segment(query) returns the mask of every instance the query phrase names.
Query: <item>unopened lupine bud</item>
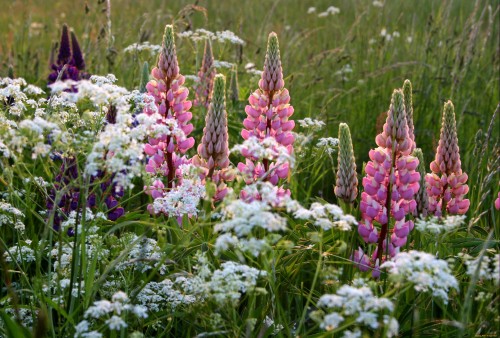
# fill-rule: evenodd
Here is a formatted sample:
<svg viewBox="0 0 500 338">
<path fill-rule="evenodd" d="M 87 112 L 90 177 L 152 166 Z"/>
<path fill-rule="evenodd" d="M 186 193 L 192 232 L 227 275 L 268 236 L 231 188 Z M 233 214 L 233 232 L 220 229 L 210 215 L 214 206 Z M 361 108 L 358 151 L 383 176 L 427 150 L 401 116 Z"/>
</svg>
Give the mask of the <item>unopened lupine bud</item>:
<svg viewBox="0 0 500 338">
<path fill-rule="evenodd" d="M 165 79 L 174 79 L 179 73 L 179 69 L 176 52 L 174 31 L 172 25 L 166 25 L 163 37 L 162 46 L 160 54 L 158 61 L 158 69 L 162 75 L 154 77 L 159 77 Z"/>
<path fill-rule="evenodd" d="M 425 164 L 422 151 L 420 148 L 415 148 L 412 154 L 418 159 L 419 163 L 417 169 L 420 175 L 419 189 L 415 197 L 417 205 L 416 212 L 416 216 L 421 216 L 426 217 L 428 212 L 428 197 L 425 182 L 426 171 L 425 170 Z"/>
<path fill-rule="evenodd" d="M 225 168 L 229 165 L 229 160 L 227 114 L 225 106 L 225 77 L 219 73 L 215 78 L 213 90 L 212 98 L 206 118 L 206 125 L 203 131 L 203 136 L 201 144 L 198 147 L 198 152 L 203 159 L 209 163 L 209 170 L 213 170 L 214 167 Z"/>
<path fill-rule="evenodd" d="M 267 50 L 265 59 L 264 68 L 259 85 L 260 88 L 265 91 L 277 91 L 283 89 L 284 83 L 281 62 L 280 57 L 280 53 L 278 39 L 276 33 L 272 32 L 269 36 L 268 41 Z"/>
<path fill-rule="evenodd" d="M 403 89 L 404 99 L 404 104 L 405 108 L 408 127 L 408 133 L 409 137 L 413 142 L 411 148 L 411 152 L 416 148 L 415 141 L 414 129 L 413 114 L 412 89 L 412 85 L 409 79 L 404 81 Z"/>
<path fill-rule="evenodd" d="M 214 66 L 214 59 L 210 40 L 208 38 L 205 42 L 205 46 L 202 64 L 201 68 L 198 73 L 198 81 L 196 88 L 196 98 L 194 102 L 195 105 L 209 107 L 210 97 L 212 91 L 216 70 Z"/>
<path fill-rule="evenodd" d="M 463 198 L 469 189 L 466 183 L 468 178 L 466 173 L 462 173 L 456 126 L 454 107 L 451 101 L 447 101 L 444 105 L 440 138 L 434 161 L 430 165 L 431 173 L 426 175 L 427 191 L 429 199 L 429 211 L 436 216 L 442 216 L 445 211 L 449 214 L 453 215 L 466 213 L 470 205 L 470 201 Z"/>
<path fill-rule="evenodd" d="M 360 208 L 363 220 L 359 223 L 358 229 L 359 233 L 367 243 L 377 243 L 377 247 L 372 254 L 371 262 L 374 267 L 374 275 L 378 274 L 377 266 L 385 259 L 383 254 L 387 252 L 392 257 L 398 252 L 400 247 L 406 244 L 408 234 L 413 228 L 413 222 L 405 220 L 406 215 L 414 212 L 416 205 L 414 197 L 419 188 L 420 175 L 415 170 L 418 164 L 418 159 L 410 155 L 411 138 L 409 138 L 404 105 L 403 94 L 402 90 L 395 90 L 392 96 L 391 103 L 383 130 L 376 138 L 376 142 L 379 147 L 369 152 L 370 161 L 365 166 L 366 175 L 363 179 L 364 190 L 361 196 Z M 394 220 L 394 227 L 389 229 L 391 216 Z M 378 222 L 381 226 L 380 232 L 375 226 Z M 386 240 L 390 234 L 390 241 Z"/>
<path fill-rule="evenodd" d="M 350 131 L 348 125 L 342 122 L 339 126 L 339 144 L 338 167 L 335 190 L 334 191 L 336 196 L 342 199 L 347 203 L 351 203 L 356 199 L 358 191 L 357 187 L 358 183 L 355 160 Z"/>
<path fill-rule="evenodd" d="M 229 163 L 228 132 L 225 93 L 225 78 L 222 74 L 215 75 L 212 97 L 206 117 L 202 140 L 198 147 L 198 156 L 193 157 L 193 164 L 205 168 L 204 178 L 211 179 L 217 186 L 217 190 L 214 199 L 217 201 L 223 199 L 228 190 L 225 182 L 234 179 L 233 175 L 227 170 Z"/>
</svg>

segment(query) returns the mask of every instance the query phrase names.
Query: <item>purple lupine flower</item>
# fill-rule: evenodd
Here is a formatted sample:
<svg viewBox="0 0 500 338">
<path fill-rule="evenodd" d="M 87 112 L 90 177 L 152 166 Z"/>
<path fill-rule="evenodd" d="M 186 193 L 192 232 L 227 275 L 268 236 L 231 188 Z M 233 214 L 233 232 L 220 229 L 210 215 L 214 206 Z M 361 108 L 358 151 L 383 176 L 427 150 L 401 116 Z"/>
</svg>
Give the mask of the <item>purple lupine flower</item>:
<svg viewBox="0 0 500 338">
<path fill-rule="evenodd" d="M 67 24 L 64 24 L 62 31 L 59 51 L 56 62 L 51 65 L 52 72 L 48 75 L 48 83 L 49 85 L 53 83 L 59 78 L 61 81 L 68 80 L 78 81 L 82 79 L 86 79 L 90 77 L 90 74 L 84 72 L 85 64 L 82 53 L 74 32 L 71 32 L 71 43 L 70 40 L 70 35 Z"/>
<path fill-rule="evenodd" d="M 430 165 L 431 173 L 426 175 L 425 179 L 429 201 L 429 212 L 439 217 L 445 212 L 451 215 L 462 214 L 466 213 L 470 205 L 470 201 L 464 198 L 469 189 L 466 183 L 468 178 L 467 174 L 462 172 L 456 127 L 456 122 L 453 102 L 447 101 L 444 106 L 441 131 L 439 143 L 436 153 L 435 159 Z"/>
<path fill-rule="evenodd" d="M 216 70 L 214 66 L 214 59 L 210 40 L 208 38 L 205 43 L 204 55 L 203 58 L 202 65 L 198 73 L 198 82 L 195 89 L 195 96 L 194 105 L 199 106 L 204 106 L 207 108 L 209 107 L 210 99 L 214 83 L 214 79 L 216 74 Z"/>
<path fill-rule="evenodd" d="M 263 72 L 259 84 L 259 88 L 250 95 L 249 102 L 245 109 L 247 117 L 243 122 L 244 128 L 240 134 L 246 141 L 255 136 L 261 143 L 267 138 L 273 138 L 280 145 L 286 148 L 290 156 L 293 152 L 294 137 L 291 131 L 295 125 L 294 121 L 289 119 L 295 110 L 289 103 L 290 99 L 289 92 L 284 86 L 278 39 L 276 33 L 272 32 L 269 36 Z M 260 179 L 264 179 L 276 185 L 280 179 L 288 178 L 289 168 L 287 163 L 276 164 L 266 158 L 259 162 L 255 163 L 251 156 L 243 154 L 247 158 L 246 163 L 238 163 L 238 169 L 250 177 L 254 182 Z"/>
<path fill-rule="evenodd" d="M 410 154 L 411 147 L 413 142 L 409 136 L 403 99 L 403 91 L 395 90 L 392 96 L 391 103 L 383 130 L 376 138 L 376 142 L 379 147 L 369 152 L 370 159 L 365 168 L 366 175 L 363 179 L 364 192 L 362 193 L 360 207 L 362 218 L 358 226 L 358 231 L 366 243 L 377 243 L 377 248 L 373 251 L 372 262 L 375 267 L 373 275 L 378 275 L 378 267 L 384 259 L 383 253 L 387 252 L 392 257 L 398 252 L 400 247 L 406 244 L 408 233 L 415 227 L 411 220 L 406 221 L 405 216 L 414 212 L 416 206 L 415 195 L 419 189 L 420 174 L 415 171 L 419 160 Z M 393 229 L 389 229 L 391 216 L 395 221 Z M 376 222 L 381 225 L 380 233 L 375 226 Z M 390 234 L 390 241 L 386 240 Z"/>
</svg>

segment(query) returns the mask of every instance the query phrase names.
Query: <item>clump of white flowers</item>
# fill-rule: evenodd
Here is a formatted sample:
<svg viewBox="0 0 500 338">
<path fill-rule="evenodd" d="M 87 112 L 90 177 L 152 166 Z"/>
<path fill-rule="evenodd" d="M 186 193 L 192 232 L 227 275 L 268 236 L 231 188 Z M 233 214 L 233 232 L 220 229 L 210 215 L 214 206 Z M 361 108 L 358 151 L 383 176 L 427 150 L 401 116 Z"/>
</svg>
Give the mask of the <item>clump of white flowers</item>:
<svg viewBox="0 0 500 338">
<path fill-rule="evenodd" d="M 182 38 L 188 38 L 195 42 L 196 42 L 208 39 L 212 40 L 216 40 L 221 43 L 230 42 L 228 43 L 240 45 L 245 45 L 245 42 L 234 33 L 228 30 L 212 32 L 205 29 L 196 29 L 195 31 L 189 30 L 176 34 Z"/>
<path fill-rule="evenodd" d="M 148 206 L 151 212 L 155 214 L 163 213 L 166 215 L 173 217 L 181 217 L 184 215 L 188 215 L 189 217 L 196 216 L 199 212 L 198 207 L 199 203 L 206 196 L 206 188 L 204 184 L 197 173 L 199 169 L 190 164 L 185 164 L 180 166 L 178 171 L 180 171 L 182 175 L 182 184 L 176 186 L 168 191 L 163 191 L 163 196 L 155 199 L 152 205 Z"/>
<path fill-rule="evenodd" d="M 20 265 L 32 262 L 34 262 L 36 258 L 35 255 L 35 251 L 31 248 L 32 240 L 26 240 L 18 243 L 18 245 L 11 247 L 4 253 L 4 257 L 6 262 L 14 262 Z"/>
<path fill-rule="evenodd" d="M 161 45 L 151 44 L 150 42 L 146 41 L 145 42 L 139 43 L 134 43 L 126 47 L 123 51 L 126 53 L 131 53 L 135 52 L 138 53 L 144 51 L 148 52 L 149 53 L 153 56 L 157 55 L 160 51 L 161 49 Z"/>
<path fill-rule="evenodd" d="M 308 118 L 303 118 L 305 119 L 299 120 L 297 121 L 301 127 L 305 128 L 309 128 L 313 130 L 319 130 L 323 128 L 326 125 L 325 122 L 324 122 L 320 120 Z"/>
<path fill-rule="evenodd" d="M 261 160 L 266 159 L 276 163 L 276 168 L 283 164 L 289 164 L 290 168 L 294 168 L 295 158 L 286 147 L 278 143 L 274 137 L 267 137 L 261 141 L 256 137 L 252 136 L 247 139 L 241 144 L 235 145 L 231 150 L 232 153 L 240 153 L 247 158 L 251 158 L 254 160 Z"/>
<path fill-rule="evenodd" d="M 471 277 L 476 276 L 477 273 L 478 280 L 487 281 L 492 281 L 496 286 L 500 285 L 500 253 L 496 253 L 492 256 L 485 252 L 485 254 L 481 256 L 481 255 L 475 258 L 467 254 L 460 255 L 464 262 L 466 266 L 466 273 Z"/>
<path fill-rule="evenodd" d="M 452 289 L 458 290 L 458 283 L 456 279 L 453 275 L 446 261 L 437 258 L 430 254 L 423 252 L 412 250 L 408 252 L 400 252 L 390 261 L 385 262 L 379 267 L 382 269 L 388 269 L 390 275 L 405 282 L 412 283 L 416 291 L 423 292 L 431 292 L 433 296 L 441 299 L 446 304 L 448 301 L 448 292 Z"/>
<path fill-rule="evenodd" d="M 375 296 L 370 288 L 366 286 L 356 287 L 347 285 L 343 285 L 335 294 L 326 294 L 320 297 L 317 306 L 323 309 L 326 313 L 316 312 L 311 316 L 316 320 L 320 321 L 320 327 L 325 330 L 330 331 L 334 331 L 340 327 L 353 329 L 361 338 L 361 333 L 363 328 L 370 331 L 385 328 L 389 338 L 397 335 L 399 329 L 399 325 L 396 319 L 391 316 L 394 310 L 394 305 L 389 299 Z M 345 336 L 352 332 L 344 331 Z M 353 323 L 350 325 L 345 325 L 349 323 Z"/>
<path fill-rule="evenodd" d="M 168 278 L 160 282 L 151 281 L 147 283 L 137 296 L 137 299 L 139 303 L 148 308 L 149 312 L 157 312 L 165 310 L 169 310 L 174 311 L 180 307 L 192 305 L 202 301 L 203 297 L 203 289 L 198 288 L 204 281 L 197 277 L 187 277 L 181 276 L 172 281 L 172 280 Z"/>
<path fill-rule="evenodd" d="M 335 15 L 339 13 L 340 13 L 340 9 L 334 6 L 330 6 L 323 12 L 318 13 L 318 17 L 321 18 L 326 17 L 330 15 Z"/>
<path fill-rule="evenodd" d="M 124 241 L 132 247 L 128 253 L 128 259 L 121 262 L 117 265 L 116 270 L 123 271 L 128 268 L 133 268 L 139 272 L 143 273 L 156 268 L 161 275 L 165 274 L 167 270 L 166 260 L 162 251 L 156 240 L 146 237 L 142 238 L 132 233 L 128 233 L 124 236 Z"/>
<path fill-rule="evenodd" d="M 324 148 L 326 152 L 330 155 L 337 151 L 339 142 L 338 138 L 326 137 L 328 138 L 321 138 L 319 139 L 317 145 L 316 143 L 316 147 L 320 148 Z"/>
<path fill-rule="evenodd" d="M 437 235 L 447 233 L 462 226 L 464 224 L 466 217 L 465 215 L 448 215 L 445 217 L 439 217 L 433 216 L 427 219 L 423 218 L 417 219 L 415 223 L 415 227 L 418 231 L 428 233 L 432 235 Z"/>
<path fill-rule="evenodd" d="M 246 187 L 245 193 L 252 196 L 258 192 L 262 199 L 258 200 L 246 201 L 241 199 L 231 200 L 227 200 L 225 207 L 221 210 L 222 221 L 214 226 L 214 231 L 221 234 L 217 239 L 215 245 L 215 250 L 216 254 L 232 249 L 249 254 L 256 257 L 267 252 L 271 247 L 281 236 L 273 233 L 287 231 L 287 220 L 274 211 L 273 208 L 285 204 L 285 200 L 290 200 L 289 195 L 280 196 L 277 188 L 268 182 L 260 182 Z M 257 234 L 263 232 L 259 229 L 265 230 L 265 235 L 258 237 Z"/>
<path fill-rule="evenodd" d="M 0 201 L 0 227 L 4 225 L 9 225 L 13 226 L 17 230 L 23 232 L 25 228 L 25 226 L 21 220 L 25 216 L 21 211 L 10 204 L 4 201 Z"/>
<path fill-rule="evenodd" d="M 211 295 L 217 303 L 221 305 L 228 302 L 234 306 L 236 306 L 242 294 L 244 294 L 254 290 L 257 284 L 258 278 L 267 276 L 267 272 L 245 265 L 230 261 L 221 264 L 221 269 L 215 270 L 208 284 Z"/>
<path fill-rule="evenodd" d="M 301 207 L 296 210 L 294 214 L 296 219 L 311 220 L 314 225 L 320 227 L 326 231 L 334 228 L 343 231 L 350 231 L 352 226 L 358 225 L 356 219 L 351 215 L 345 215 L 342 210 L 338 205 L 328 203 L 324 204 L 313 202 L 309 209 L 306 209 Z"/>
<path fill-rule="evenodd" d="M 148 317 L 147 309 L 145 306 L 132 304 L 126 293 L 119 291 L 112 296 L 111 301 L 107 300 L 102 300 L 96 301 L 84 313 L 85 320 L 81 321 L 75 328 L 75 337 L 104 337 L 103 332 L 109 335 L 109 331 L 119 331 L 128 327 L 127 320 L 127 316 L 139 319 L 144 319 Z"/>
</svg>

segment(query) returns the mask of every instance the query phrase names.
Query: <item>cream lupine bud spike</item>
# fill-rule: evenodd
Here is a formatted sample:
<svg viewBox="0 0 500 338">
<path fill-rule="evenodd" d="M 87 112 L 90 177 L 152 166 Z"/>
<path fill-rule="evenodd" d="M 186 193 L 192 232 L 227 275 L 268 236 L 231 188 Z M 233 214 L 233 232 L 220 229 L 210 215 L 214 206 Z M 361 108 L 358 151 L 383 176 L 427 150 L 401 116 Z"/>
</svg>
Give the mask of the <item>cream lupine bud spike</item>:
<svg viewBox="0 0 500 338">
<path fill-rule="evenodd" d="M 179 73 L 179 68 L 176 53 L 174 31 L 172 25 L 166 25 L 163 37 L 162 47 L 159 58 L 158 63 L 158 68 L 162 74 L 161 78 L 167 79 L 172 79 L 176 78 Z"/>
<path fill-rule="evenodd" d="M 224 168 L 228 167 L 229 161 L 227 115 L 225 97 L 225 77 L 219 73 L 215 78 L 213 89 L 212 100 L 206 118 L 206 124 L 201 144 L 198 147 L 198 152 L 201 158 L 207 161 L 207 167 L 209 171 L 208 177 L 211 177 L 215 167 Z"/>
<path fill-rule="evenodd" d="M 416 148 L 414 131 L 413 114 L 412 91 L 412 86 L 411 81 L 407 79 L 404 83 L 403 87 L 404 103 L 408 128 L 408 134 L 413 143 L 411 147 L 411 152 Z"/>
<path fill-rule="evenodd" d="M 348 125 L 342 122 L 339 126 L 339 144 L 338 167 L 336 183 L 334 190 L 336 196 L 342 199 L 347 203 L 351 203 L 356 199 L 358 191 L 357 184 L 358 186 L 358 181 L 356 171 L 356 167 L 350 131 Z"/>
<path fill-rule="evenodd" d="M 429 198 L 429 211 L 437 216 L 442 216 L 445 211 L 452 215 L 457 214 L 465 214 L 469 207 L 470 201 L 464 198 L 469 189 L 466 183 L 468 178 L 466 173 L 462 172 L 461 165 L 456 127 L 456 122 L 453 102 L 447 101 L 444 106 L 440 138 L 435 159 L 430 165 L 431 173 L 426 175 L 427 191 Z"/>
<path fill-rule="evenodd" d="M 196 94 L 195 105 L 209 107 L 210 97 L 213 87 L 214 79 L 216 72 L 214 65 L 214 59 L 210 40 L 208 38 L 205 43 L 205 46 L 203 58 L 202 65 L 198 73 L 199 82 L 197 83 L 196 90 Z"/>
<path fill-rule="evenodd" d="M 428 212 L 428 197 L 426 189 L 425 180 L 426 172 L 424 160 L 422 151 L 420 148 L 416 148 L 411 155 L 416 157 L 419 161 L 417 169 L 420 175 L 420 186 L 415 198 L 417 205 L 416 211 L 417 215 L 415 216 L 421 216 L 426 217 Z"/>
<path fill-rule="evenodd" d="M 277 35 L 275 32 L 269 33 L 268 41 L 267 50 L 265 59 L 264 68 L 259 85 L 260 88 L 265 91 L 274 91 L 281 90 L 284 86 L 283 74 L 282 69 L 280 57 L 279 45 Z"/>
</svg>

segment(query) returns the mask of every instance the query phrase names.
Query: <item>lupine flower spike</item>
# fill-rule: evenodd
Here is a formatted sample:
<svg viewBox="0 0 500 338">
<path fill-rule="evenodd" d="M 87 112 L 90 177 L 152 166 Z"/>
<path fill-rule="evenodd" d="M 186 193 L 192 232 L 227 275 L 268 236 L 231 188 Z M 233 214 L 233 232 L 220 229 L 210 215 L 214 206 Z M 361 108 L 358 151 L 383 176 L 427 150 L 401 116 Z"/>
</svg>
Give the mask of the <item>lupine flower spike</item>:
<svg viewBox="0 0 500 338">
<path fill-rule="evenodd" d="M 358 191 L 358 182 L 354 155 L 350 131 L 348 125 L 342 122 L 339 126 L 339 144 L 338 167 L 336 182 L 336 185 L 334 189 L 335 195 L 347 203 L 351 203 L 356 199 Z"/>
<path fill-rule="evenodd" d="M 419 190 L 415 197 L 417 203 L 416 214 L 415 216 L 419 216 L 426 217 L 428 213 L 428 197 L 425 183 L 425 179 L 426 173 L 422 150 L 419 148 L 415 148 L 412 154 L 414 156 L 418 159 L 419 163 L 417 169 L 420 175 Z"/>
<path fill-rule="evenodd" d="M 263 73 L 259 83 L 259 88 L 250 95 L 249 102 L 245 109 L 247 116 L 243 123 L 245 128 L 241 133 L 242 137 L 247 140 L 255 137 L 260 143 L 265 143 L 264 139 L 273 138 L 277 144 L 286 148 L 289 155 L 293 152 L 294 137 L 291 132 L 294 127 L 294 121 L 288 119 L 293 113 L 293 107 L 289 104 L 290 98 L 288 91 L 284 86 L 283 76 L 277 35 L 273 32 L 269 35 Z M 247 157 L 246 164 L 238 163 L 238 169 L 248 177 L 253 178 L 249 181 L 266 180 L 276 185 L 280 179 L 288 178 L 289 167 L 288 163 L 282 163 L 278 165 L 267 159 L 263 159 L 261 163 L 254 163 L 251 154 L 247 152 L 244 156 Z"/>
<path fill-rule="evenodd" d="M 213 200 L 218 201 L 222 200 L 227 193 L 228 189 L 225 182 L 230 181 L 235 177 L 227 169 L 229 165 L 228 130 L 225 94 L 225 77 L 219 73 L 215 78 L 213 89 L 212 97 L 206 117 L 202 141 L 198 146 L 198 155 L 193 158 L 193 164 L 198 166 L 204 168 L 203 178 L 212 180 L 217 186 L 217 190 Z"/>
<path fill-rule="evenodd" d="M 52 72 L 48 78 L 48 83 L 49 85 L 53 83 L 59 78 L 61 81 L 68 80 L 78 81 L 82 79 L 86 79 L 90 77 L 90 74 L 84 72 L 85 68 L 85 64 L 81 50 L 75 34 L 71 31 L 71 43 L 70 40 L 70 34 L 67 25 L 63 25 L 61 38 L 57 60 L 51 66 Z M 51 62 L 54 62 L 53 58 L 51 56 Z"/>
<path fill-rule="evenodd" d="M 500 210 L 500 192 L 499 190 L 497 197 L 494 202 L 494 207 L 495 205 L 496 210 Z"/>
<path fill-rule="evenodd" d="M 413 151 L 416 147 L 414 131 L 413 113 L 412 92 L 412 85 L 409 79 L 404 81 L 403 89 L 404 99 L 404 103 L 407 120 L 408 128 L 408 132 L 409 138 L 414 142 L 411 146 L 411 151 Z"/>
<path fill-rule="evenodd" d="M 412 141 L 409 137 L 403 98 L 403 91 L 395 90 L 392 96 L 391 103 L 383 130 L 376 138 L 376 142 L 379 147 L 369 151 L 370 160 L 365 167 L 366 175 L 363 179 L 364 191 L 361 196 L 360 208 L 362 215 L 362 219 L 359 223 L 358 228 L 359 233 L 367 243 L 376 243 L 377 247 L 374 251 L 372 257 L 372 265 L 376 266 L 373 274 L 376 278 L 379 273 L 378 267 L 385 258 L 384 253 L 394 256 L 398 252 L 400 247 L 406 244 L 408 233 L 413 229 L 414 225 L 412 221 L 406 221 L 406 215 L 413 212 L 417 206 L 414 197 L 419 188 L 420 175 L 415 170 L 418 164 L 418 159 L 410 155 Z M 380 233 L 375 226 L 375 222 L 381 225 Z M 390 230 L 391 218 L 394 219 L 394 226 Z M 361 257 L 356 251 L 354 257 Z"/>
<path fill-rule="evenodd" d="M 201 68 L 198 73 L 198 81 L 196 88 L 196 97 L 193 105 L 200 106 L 204 106 L 208 108 L 214 82 L 214 78 L 216 74 L 216 70 L 214 66 L 214 59 L 210 39 L 206 39 L 204 52 L 202 64 Z"/>
<path fill-rule="evenodd" d="M 194 145 L 194 137 L 187 137 L 193 131 L 193 125 L 189 123 L 192 117 L 190 110 L 192 103 L 187 98 L 190 90 L 183 86 L 185 79 L 179 72 L 179 68 L 176 54 L 173 25 L 166 25 L 164 34 L 162 48 L 158 59 L 158 63 L 151 73 L 153 79 L 146 85 L 147 92 L 154 97 L 156 106 L 160 117 L 156 123 L 165 126 L 164 131 L 156 137 L 150 137 L 145 149 L 146 154 L 150 156 L 146 169 L 147 172 L 156 176 L 153 186 L 145 187 L 147 193 L 151 195 L 154 199 L 163 197 L 166 192 L 182 183 L 182 173 L 177 172 L 180 166 L 190 162 L 186 157 L 180 157 L 178 153 L 183 154 Z M 144 114 L 152 115 L 157 112 L 145 106 Z M 148 209 L 152 212 L 152 204 Z M 165 183 L 163 177 L 167 178 Z"/>
<path fill-rule="evenodd" d="M 451 215 L 462 214 L 466 213 L 470 204 L 469 200 L 463 198 L 469 189 L 466 183 L 468 178 L 467 174 L 462 172 L 456 127 L 454 107 L 451 101 L 447 101 L 444 106 L 440 138 L 434 161 L 429 165 L 432 172 L 425 177 L 428 196 L 429 196 L 429 211 L 436 216 L 440 217 L 446 212 Z"/>
</svg>

